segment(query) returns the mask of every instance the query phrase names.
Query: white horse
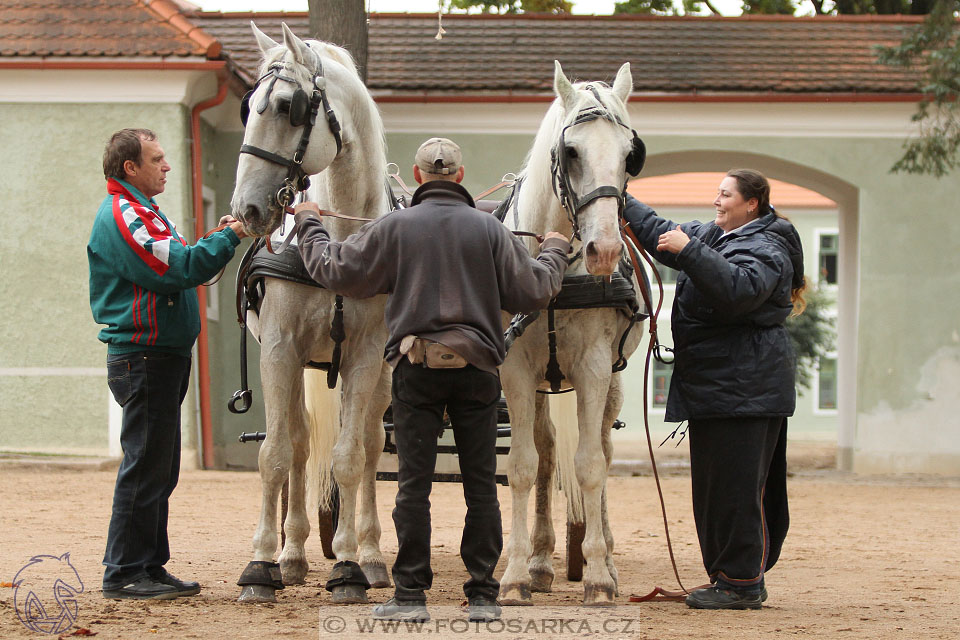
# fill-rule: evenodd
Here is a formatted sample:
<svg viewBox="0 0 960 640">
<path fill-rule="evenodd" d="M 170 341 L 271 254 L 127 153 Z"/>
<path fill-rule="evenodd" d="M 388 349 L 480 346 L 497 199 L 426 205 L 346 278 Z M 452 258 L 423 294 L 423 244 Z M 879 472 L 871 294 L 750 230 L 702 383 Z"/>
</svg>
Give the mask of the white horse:
<svg viewBox="0 0 960 640">
<path fill-rule="evenodd" d="M 311 418 L 334 412 L 325 429 L 340 429 L 331 452 L 320 456 L 307 472 L 334 473 L 342 505 L 332 547 L 338 561 L 327 585 L 336 603 L 366 602 L 364 575 L 374 587 L 390 586 L 385 563 L 379 547 L 380 525 L 376 514 L 375 491 L 376 466 L 385 441 L 382 417 L 390 401 L 389 367 L 382 358 L 387 335 L 383 317 L 385 296 L 343 302 L 344 339 L 338 391 L 330 392 L 308 375 L 305 389 L 304 367 L 311 362 L 331 362 L 334 345 L 330 335 L 336 297 L 330 291 L 280 279 L 267 278 L 258 321 L 250 323 L 261 343 L 261 370 L 266 418 L 266 437 L 258 453 L 263 496 L 260 520 L 253 539 L 254 559 L 241 576 L 241 602 L 275 601 L 275 589 L 280 586 L 273 557 L 277 547 L 277 502 L 282 485 L 289 478 L 289 504 L 284 526 L 286 540 L 278 561 L 283 584 L 302 584 L 309 569 L 303 546 L 309 532 L 305 488 L 308 454 L 322 434 L 308 428 L 307 403 L 314 409 Z M 388 210 L 384 132 L 380 116 L 347 51 L 326 43 L 300 40 L 283 24 L 283 45 L 275 42 L 252 25 L 263 56 L 257 87 L 245 100 L 246 127 L 231 210 L 252 235 L 263 236 L 278 230 L 283 214 L 279 201 L 290 198 L 301 175 L 288 160 L 300 154 L 303 173 L 313 175 L 307 198 L 330 210 L 354 216 L 375 217 Z M 359 222 L 326 217 L 325 225 L 334 239 L 342 239 L 359 229 Z M 363 487 L 359 527 L 355 526 L 358 489 Z M 313 128 L 309 128 L 311 108 L 316 116 Z"/>
<path fill-rule="evenodd" d="M 586 523 L 583 551 L 586 566 L 584 577 L 584 605 L 612 605 L 617 591 L 617 573 L 612 560 L 613 540 L 606 522 L 605 481 L 612 455 L 610 431 L 623 402 L 620 376 L 611 369 L 619 356 L 619 342 L 631 322 L 628 316 L 615 308 L 556 310 L 556 359 L 567 381 L 576 391 L 576 433 L 563 433 L 563 420 L 558 420 L 559 429 L 552 424 L 545 396 L 535 393 L 545 377 L 549 346 L 545 311 L 512 345 L 500 372 L 511 420 L 511 447 L 507 464 L 513 505 L 511 534 L 507 547 L 508 564 L 501 581 L 500 601 L 512 605 L 532 604 L 531 591 L 551 591 L 554 574 L 552 560 L 555 538 L 550 517 L 550 499 L 558 439 L 575 442 L 576 456 L 560 457 L 560 480 L 567 493 L 573 517 Z M 517 200 L 506 210 L 505 221 L 511 228 L 541 234 L 551 231 L 579 235 L 581 253 L 567 271 L 567 276 L 582 274 L 608 276 L 616 270 L 624 246 L 619 231 L 619 211 L 627 170 L 642 162 L 639 139 L 633 136 L 625 106 L 633 86 L 628 63 L 621 67 L 612 88 L 599 82 L 572 85 L 556 62 L 554 86 L 557 97 L 542 122 L 513 197 Z M 527 524 L 528 497 L 535 480 L 537 485 L 535 522 L 532 545 Z M 644 330 L 638 323 L 628 335 L 622 354 L 628 357 L 638 345 Z M 574 476 L 583 500 L 569 492 Z M 566 195 L 566 210 L 558 193 Z"/>
</svg>

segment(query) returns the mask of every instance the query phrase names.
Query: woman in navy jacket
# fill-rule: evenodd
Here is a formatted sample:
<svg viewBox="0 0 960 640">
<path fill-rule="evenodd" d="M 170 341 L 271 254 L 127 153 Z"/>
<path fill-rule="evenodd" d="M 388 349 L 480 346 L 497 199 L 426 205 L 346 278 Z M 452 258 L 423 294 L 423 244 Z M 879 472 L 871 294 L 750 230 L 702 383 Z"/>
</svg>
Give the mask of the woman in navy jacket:
<svg viewBox="0 0 960 640">
<path fill-rule="evenodd" d="M 672 315 L 675 360 L 665 419 L 672 422 L 689 421 L 693 508 L 704 564 L 714 586 L 691 593 L 685 602 L 695 609 L 759 609 L 766 598 L 764 575 L 776 562 L 788 527 L 786 484 L 786 425 L 795 408 L 795 354 L 783 321 L 795 311 L 802 312 L 804 281 L 801 243 L 793 224 L 777 215 L 769 203 L 770 184 L 762 174 L 751 170 L 731 170 L 719 185 L 714 222 L 677 224 L 657 216 L 651 208 L 629 197 L 623 214 L 640 242 L 658 261 L 679 271 Z"/>
</svg>

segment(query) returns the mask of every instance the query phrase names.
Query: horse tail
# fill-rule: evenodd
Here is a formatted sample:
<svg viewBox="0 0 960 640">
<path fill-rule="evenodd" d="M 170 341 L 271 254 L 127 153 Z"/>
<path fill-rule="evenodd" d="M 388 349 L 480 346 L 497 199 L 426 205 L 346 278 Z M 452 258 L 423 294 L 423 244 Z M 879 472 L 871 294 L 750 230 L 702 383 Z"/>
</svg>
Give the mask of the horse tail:
<svg viewBox="0 0 960 640">
<path fill-rule="evenodd" d="M 327 387 L 325 372 L 309 368 L 304 370 L 304 393 L 310 431 L 308 459 L 306 465 L 306 505 L 308 513 L 316 513 L 319 506 L 329 510 L 335 482 L 332 471 L 332 452 L 340 431 L 340 383 L 332 390 Z"/>
<path fill-rule="evenodd" d="M 579 428 L 576 391 L 562 394 L 549 396 L 549 409 L 556 433 L 556 478 L 558 488 L 564 493 L 567 503 L 568 518 L 574 522 L 583 523 L 584 518 L 582 494 L 576 473 L 575 456 L 579 440 Z"/>
</svg>

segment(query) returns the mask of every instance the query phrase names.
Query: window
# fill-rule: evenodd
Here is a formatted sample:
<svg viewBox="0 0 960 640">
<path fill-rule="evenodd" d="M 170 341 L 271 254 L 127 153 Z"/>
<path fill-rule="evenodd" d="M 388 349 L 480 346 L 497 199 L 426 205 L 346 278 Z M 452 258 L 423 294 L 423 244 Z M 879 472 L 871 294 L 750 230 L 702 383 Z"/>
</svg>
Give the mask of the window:
<svg viewBox="0 0 960 640">
<path fill-rule="evenodd" d="M 817 388 L 818 396 L 817 403 L 817 408 L 821 410 L 837 410 L 837 361 L 835 357 L 831 356 L 821 356 L 818 361 Z"/>
<path fill-rule="evenodd" d="M 652 388 L 651 407 L 661 409 L 666 407 L 670 381 L 672 376 L 673 366 L 663 364 L 654 358 L 652 361 Z"/>
<path fill-rule="evenodd" d="M 665 285 L 671 285 L 676 284 L 677 278 L 679 271 L 658 263 L 657 265 L 657 269 L 661 277 L 662 283 Z M 655 285 L 655 277 L 650 281 Z"/>
<path fill-rule="evenodd" d="M 825 284 L 836 285 L 838 281 L 838 253 L 839 245 L 837 232 L 831 233 L 821 233 L 819 236 L 819 282 Z"/>
</svg>

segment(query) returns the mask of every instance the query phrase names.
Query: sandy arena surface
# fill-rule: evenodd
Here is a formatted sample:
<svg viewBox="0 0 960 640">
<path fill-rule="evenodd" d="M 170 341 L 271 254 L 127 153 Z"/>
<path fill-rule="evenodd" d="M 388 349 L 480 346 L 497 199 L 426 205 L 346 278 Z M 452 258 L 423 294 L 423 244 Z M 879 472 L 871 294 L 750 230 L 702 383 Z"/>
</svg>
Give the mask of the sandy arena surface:
<svg viewBox="0 0 960 640">
<path fill-rule="evenodd" d="M 316 535 L 307 540 L 311 569 L 305 585 L 286 587 L 276 604 L 238 605 L 236 580 L 251 556 L 251 541 L 259 508 L 259 476 L 252 472 L 184 471 L 172 500 L 169 526 L 173 558 L 167 567 L 178 577 L 200 580 L 204 590 L 198 596 L 155 602 L 105 600 L 101 594 L 102 556 L 116 471 L 89 466 L 0 459 L 4 490 L 0 495 L 0 638 L 38 638 L 44 634 L 27 629 L 19 620 L 11 581 L 34 555 L 68 556 L 83 584 L 74 625 L 62 636 L 85 629 L 99 638 L 293 638 L 390 636 L 531 638 L 576 637 L 684 639 L 689 638 L 773 638 L 956 639 L 960 632 L 960 478 L 858 477 L 830 470 L 833 452 L 823 445 L 791 444 L 791 527 L 780 562 L 766 578 L 770 597 L 762 611 L 697 612 L 678 602 L 628 603 L 627 595 L 648 593 L 656 586 L 677 589 L 668 557 L 654 479 L 648 475 L 610 478 L 608 486 L 621 594 L 614 609 L 581 608 L 582 585 L 565 580 L 564 516 L 557 517 L 556 580 L 553 593 L 533 595 L 537 606 L 505 609 L 503 622 L 471 626 L 459 609 L 466 573 L 457 554 L 464 510 L 460 485 L 436 484 L 433 499 L 435 583 L 428 597 L 433 620 L 421 626 L 388 627 L 369 619 L 370 605 L 333 606 L 322 586 L 334 561 L 324 559 Z M 689 479 L 681 465 L 661 479 L 682 583 L 691 588 L 705 581 L 691 514 Z M 378 484 L 383 550 L 391 563 L 397 546 L 390 516 L 396 483 Z M 501 488 L 505 535 L 509 535 L 510 490 Z M 392 589 L 370 590 L 371 603 L 386 601 Z"/>
</svg>

